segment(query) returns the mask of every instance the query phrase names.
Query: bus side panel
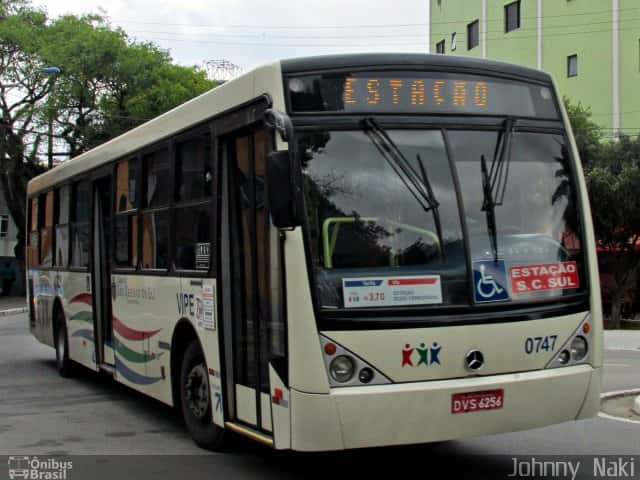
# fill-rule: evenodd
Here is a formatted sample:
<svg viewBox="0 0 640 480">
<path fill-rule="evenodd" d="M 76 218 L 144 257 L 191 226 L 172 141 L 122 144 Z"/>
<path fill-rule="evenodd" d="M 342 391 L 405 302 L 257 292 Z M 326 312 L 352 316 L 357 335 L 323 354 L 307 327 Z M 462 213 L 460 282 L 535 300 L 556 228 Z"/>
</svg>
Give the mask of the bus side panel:
<svg viewBox="0 0 640 480">
<path fill-rule="evenodd" d="M 170 367 L 170 348 L 173 331 L 178 318 L 176 305 L 181 296 L 180 279 L 156 275 L 123 275 L 113 274 L 112 279 L 112 313 L 113 339 L 115 351 L 116 380 L 134 389 L 170 405 L 174 404 L 172 398 Z"/>
<path fill-rule="evenodd" d="M 193 325 L 198 335 L 208 369 L 211 394 L 213 422 L 220 427 L 224 427 L 224 397 L 222 389 L 219 335 L 217 312 L 217 287 L 215 279 L 205 278 L 182 278 L 181 282 L 182 298 L 182 305 L 179 309 L 182 317 L 187 318 Z"/>
<path fill-rule="evenodd" d="M 596 241 L 587 187 L 577 145 L 570 125 L 570 121 L 564 103 L 560 100 L 559 105 L 563 120 L 571 146 L 573 158 L 576 160 L 573 165 L 575 170 L 579 196 L 582 207 L 582 220 L 584 227 L 585 251 L 588 269 L 590 293 L 591 297 L 591 325 L 593 329 L 593 340 L 591 362 L 597 369 L 603 365 L 604 357 L 604 334 L 600 280 L 598 268 Z M 554 79 L 553 83 L 555 92 L 557 98 L 562 98 L 556 83 Z"/>
<path fill-rule="evenodd" d="M 58 293 L 63 299 L 63 305 L 67 330 L 69 350 L 69 355 L 71 359 L 93 370 L 97 370 L 93 307 L 91 291 L 90 272 L 59 272 L 60 286 L 57 286 Z"/>
</svg>

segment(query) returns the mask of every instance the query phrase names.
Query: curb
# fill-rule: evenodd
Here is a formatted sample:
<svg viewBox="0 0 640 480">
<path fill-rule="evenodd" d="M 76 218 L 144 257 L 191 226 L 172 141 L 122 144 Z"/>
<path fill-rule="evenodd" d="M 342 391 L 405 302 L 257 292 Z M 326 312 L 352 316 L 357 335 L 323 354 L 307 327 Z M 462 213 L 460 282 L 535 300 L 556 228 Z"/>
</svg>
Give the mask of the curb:
<svg viewBox="0 0 640 480">
<path fill-rule="evenodd" d="M 620 397 L 623 397 L 633 395 L 640 395 L 640 388 L 635 388 L 633 389 L 629 389 L 602 393 L 600 397 L 602 401 L 603 400 Z"/>
<path fill-rule="evenodd" d="M 603 393 L 600 397 L 601 401 L 614 398 L 624 397 L 632 395 L 640 395 L 640 388 L 636 388 L 634 389 L 630 389 Z M 618 417 L 616 416 L 610 415 L 602 411 L 598 411 L 598 417 L 620 422 L 629 423 L 633 424 L 640 425 L 640 421 L 638 420 Z M 636 397 L 635 404 L 632 408 L 633 412 L 640 415 L 637 409 L 640 397 Z"/>
<path fill-rule="evenodd" d="M 632 409 L 636 414 L 640 415 L 640 396 L 638 396 L 635 398 L 634 405 L 632 408 Z"/>
<path fill-rule="evenodd" d="M 19 314 L 21 313 L 25 313 L 29 310 L 28 309 L 25 305 L 25 307 L 21 307 L 3 310 L 0 310 L 0 317 Z"/>
</svg>

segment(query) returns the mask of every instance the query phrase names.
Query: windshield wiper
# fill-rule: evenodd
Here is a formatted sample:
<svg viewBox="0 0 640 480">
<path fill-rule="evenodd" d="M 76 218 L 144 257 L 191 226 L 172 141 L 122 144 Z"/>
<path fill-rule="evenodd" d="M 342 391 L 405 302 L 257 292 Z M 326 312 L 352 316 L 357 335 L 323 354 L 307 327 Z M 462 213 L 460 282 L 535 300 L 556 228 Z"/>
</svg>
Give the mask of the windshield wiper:
<svg viewBox="0 0 640 480">
<path fill-rule="evenodd" d="M 495 215 L 495 207 L 503 205 L 504 198 L 508 177 L 511 152 L 511 143 L 515 121 L 511 116 L 505 120 L 499 143 L 496 147 L 490 168 L 488 168 L 485 156 L 481 154 L 481 169 L 483 189 L 483 201 L 482 210 L 486 215 L 489 238 L 494 259 L 494 261 L 498 261 L 497 229 Z"/>
<path fill-rule="evenodd" d="M 433 192 L 424 163 L 420 155 L 416 154 L 417 163 L 421 172 L 417 172 L 393 140 L 374 118 L 363 119 L 364 131 L 369 137 L 374 145 L 385 159 L 424 211 L 432 213 L 438 239 L 440 255 L 444 258 L 444 251 L 441 221 L 439 213 L 439 204 Z"/>
</svg>

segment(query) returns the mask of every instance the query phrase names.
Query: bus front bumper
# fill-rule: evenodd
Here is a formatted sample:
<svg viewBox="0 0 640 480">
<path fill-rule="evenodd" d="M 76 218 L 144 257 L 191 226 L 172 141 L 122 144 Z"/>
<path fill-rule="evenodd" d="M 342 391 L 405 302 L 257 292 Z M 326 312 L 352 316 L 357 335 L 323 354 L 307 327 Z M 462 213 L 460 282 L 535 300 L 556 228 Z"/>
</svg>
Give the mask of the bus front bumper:
<svg viewBox="0 0 640 480">
<path fill-rule="evenodd" d="M 489 434 L 530 429 L 596 415 L 599 407 L 601 369 L 595 369 L 588 365 L 575 366 L 531 372 L 448 380 L 375 386 L 334 388 L 327 394 L 309 394 L 291 390 L 291 448 L 300 451 L 320 451 L 433 442 Z M 501 409 L 476 411 L 452 414 L 452 394 L 504 389 L 504 403 Z"/>
</svg>

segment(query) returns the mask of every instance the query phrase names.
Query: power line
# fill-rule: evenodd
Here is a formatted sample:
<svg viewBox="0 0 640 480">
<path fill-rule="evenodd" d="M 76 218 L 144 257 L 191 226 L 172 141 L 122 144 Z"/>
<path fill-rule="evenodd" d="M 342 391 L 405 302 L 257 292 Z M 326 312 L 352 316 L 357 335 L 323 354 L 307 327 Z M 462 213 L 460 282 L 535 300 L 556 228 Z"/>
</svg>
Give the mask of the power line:
<svg viewBox="0 0 640 480">
<path fill-rule="evenodd" d="M 199 44 L 211 44 L 237 46 L 283 47 L 287 48 L 312 47 L 345 47 L 344 43 L 339 44 L 333 43 L 314 43 L 310 44 L 302 43 L 282 43 L 260 42 L 234 42 L 214 40 L 195 39 L 185 38 L 170 38 L 154 37 L 153 40 L 158 41 L 171 41 L 192 43 Z M 542 37 L 547 38 L 564 37 L 570 35 L 580 35 L 602 33 L 609 33 L 613 29 L 606 29 L 602 30 L 597 30 L 574 32 L 565 32 L 554 34 L 547 34 Z M 413 42 L 401 42 L 385 43 L 385 46 L 413 46 L 417 43 Z M 347 45 L 353 47 L 372 47 L 371 42 L 363 44 L 361 43 Z M 516 38 L 519 39 L 538 38 L 538 35 L 521 35 Z M 636 28 L 619 28 L 618 31 L 636 31 Z M 498 37 L 488 37 L 487 40 L 504 40 L 503 36 Z"/>
<path fill-rule="evenodd" d="M 394 38 L 411 37 L 423 34 L 427 32 L 403 33 L 381 34 L 345 35 L 290 35 L 267 32 L 264 31 L 259 33 L 248 33 L 206 32 L 197 34 L 209 37 L 238 38 L 245 37 L 263 39 L 266 37 L 274 38 L 293 39 L 356 39 L 381 38 Z M 551 25 L 543 26 L 546 29 L 573 28 L 605 24 L 611 24 L 610 19 L 609 21 Z M 184 36 L 185 32 L 165 30 L 160 31 L 156 30 L 142 30 L 135 29 L 127 31 L 134 33 L 143 33 L 177 35 Z M 537 31 L 537 27 L 527 28 L 520 27 L 516 32 L 522 32 Z M 634 22 L 640 20 L 640 16 L 631 18 L 621 19 L 621 22 Z M 431 35 L 448 35 L 454 32 L 433 32 L 432 30 Z M 486 33 L 505 33 L 503 29 L 496 30 L 485 30 Z M 455 32 L 462 36 L 467 35 L 465 31 Z"/>
<path fill-rule="evenodd" d="M 229 28 L 271 30 L 297 30 L 330 29 L 376 28 L 396 28 L 419 27 L 427 27 L 429 24 L 422 22 L 418 23 L 378 24 L 345 24 L 323 25 L 277 25 L 255 24 L 201 24 L 179 23 L 170 23 L 162 21 L 145 21 L 128 19 L 124 17 L 110 17 L 110 19 L 125 23 L 157 25 L 183 26 L 201 28 L 218 28 L 225 29 Z M 543 15 L 543 18 L 555 18 L 598 15 L 611 13 L 612 9 L 589 12 L 572 13 L 553 15 Z M 431 22 L 432 25 L 458 24 L 464 22 L 470 23 L 468 19 L 462 19 L 439 22 Z M 639 11 L 640 7 L 632 8 L 618 9 L 618 12 L 633 11 Z M 505 21 L 502 19 L 487 19 L 488 23 L 501 22 Z M 521 16 L 520 19 L 537 19 L 539 16 Z M 471 21 L 476 20 L 473 17 Z"/>
</svg>

